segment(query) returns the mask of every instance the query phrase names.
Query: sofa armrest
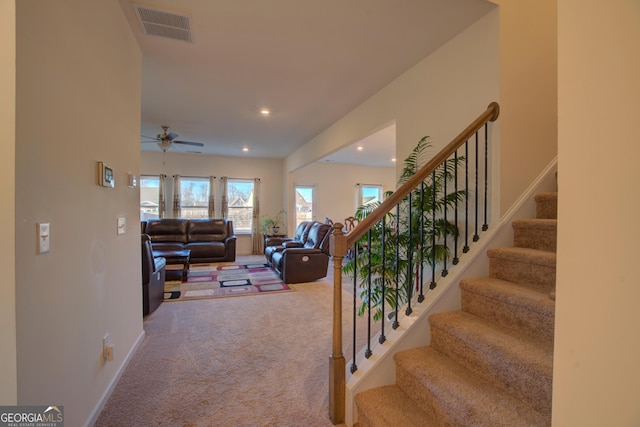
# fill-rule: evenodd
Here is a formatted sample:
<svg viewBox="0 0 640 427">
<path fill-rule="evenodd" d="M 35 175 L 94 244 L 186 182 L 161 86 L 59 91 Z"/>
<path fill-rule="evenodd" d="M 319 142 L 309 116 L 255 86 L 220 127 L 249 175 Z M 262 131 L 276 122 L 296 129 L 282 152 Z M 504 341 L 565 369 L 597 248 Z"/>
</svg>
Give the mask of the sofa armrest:
<svg viewBox="0 0 640 427">
<path fill-rule="evenodd" d="M 283 242 L 282 245 L 283 248 L 303 248 L 304 246 L 303 242 L 292 240 L 291 241 Z"/>
<path fill-rule="evenodd" d="M 237 236 L 235 235 L 231 235 L 229 236 L 228 236 L 222 241 L 226 244 L 231 241 L 233 240 L 237 240 Z"/>
<path fill-rule="evenodd" d="M 285 256 L 290 255 L 288 256 L 297 255 L 295 256 L 304 255 L 312 255 L 321 254 L 325 256 L 326 256 L 321 250 L 316 248 L 294 247 L 285 248 L 283 252 L 283 256 Z"/>
<path fill-rule="evenodd" d="M 166 258 L 162 257 L 154 257 L 154 273 L 157 272 L 166 267 Z"/>
<path fill-rule="evenodd" d="M 293 240 L 291 239 L 293 238 L 279 237 L 266 237 L 265 240 L 265 247 L 274 246 L 279 246 L 286 242 Z"/>
</svg>

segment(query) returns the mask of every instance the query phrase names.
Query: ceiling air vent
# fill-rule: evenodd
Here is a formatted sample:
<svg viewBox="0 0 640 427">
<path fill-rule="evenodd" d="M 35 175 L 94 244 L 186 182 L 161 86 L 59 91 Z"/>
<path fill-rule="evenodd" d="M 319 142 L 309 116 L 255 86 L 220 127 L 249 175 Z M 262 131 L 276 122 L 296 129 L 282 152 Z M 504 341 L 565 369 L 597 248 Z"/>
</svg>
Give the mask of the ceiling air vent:
<svg viewBox="0 0 640 427">
<path fill-rule="evenodd" d="M 190 18 L 189 16 L 147 7 L 143 6 L 135 5 L 136 11 L 146 34 L 148 35 L 164 37 L 183 41 L 192 42 L 190 27 Z"/>
</svg>

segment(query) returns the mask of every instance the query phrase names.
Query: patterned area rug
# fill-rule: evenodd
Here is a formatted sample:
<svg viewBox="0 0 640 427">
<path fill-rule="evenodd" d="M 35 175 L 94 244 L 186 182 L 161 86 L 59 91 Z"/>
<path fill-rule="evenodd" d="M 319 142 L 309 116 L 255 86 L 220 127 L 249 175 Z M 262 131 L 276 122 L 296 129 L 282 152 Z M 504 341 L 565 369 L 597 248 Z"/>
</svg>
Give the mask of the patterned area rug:
<svg viewBox="0 0 640 427">
<path fill-rule="evenodd" d="M 165 288 L 164 301 L 176 301 L 248 295 L 254 295 L 273 292 L 291 291 L 291 288 L 280 279 L 267 264 L 259 263 L 255 264 L 199 264 L 191 265 L 188 273 L 187 282 L 182 282 L 177 280 L 165 282 Z"/>
</svg>

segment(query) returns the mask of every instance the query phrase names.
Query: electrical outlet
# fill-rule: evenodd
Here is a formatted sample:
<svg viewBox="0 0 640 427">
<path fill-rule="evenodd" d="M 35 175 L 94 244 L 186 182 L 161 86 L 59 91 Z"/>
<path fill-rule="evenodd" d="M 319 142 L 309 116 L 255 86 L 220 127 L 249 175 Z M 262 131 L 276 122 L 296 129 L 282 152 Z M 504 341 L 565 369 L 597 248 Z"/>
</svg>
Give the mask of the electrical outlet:
<svg viewBox="0 0 640 427">
<path fill-rule="evenodd" d="M 113 361 L 114 359 L 114 346 L 112 345 L 107 345 L 106 350 L 106 360 L 109 361 Z"/>
</svg>

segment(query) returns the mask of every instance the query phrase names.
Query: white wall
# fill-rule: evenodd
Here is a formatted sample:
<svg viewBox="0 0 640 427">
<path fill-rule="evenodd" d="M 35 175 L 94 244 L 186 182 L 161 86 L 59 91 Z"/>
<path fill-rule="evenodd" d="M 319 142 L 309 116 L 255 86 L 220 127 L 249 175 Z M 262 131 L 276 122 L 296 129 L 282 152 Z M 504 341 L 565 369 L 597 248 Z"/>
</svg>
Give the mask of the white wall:
<svg viewBox="0 0 640 427">
<path fill-rule="evenodd" d="M 428 135 L 433 146 L 429 150 L 434 154 L 454 138 L 492 102 L 499 99 L 499 13 L 497 9 L 486 15 L 425 59 L 420 62 L 286 159 L 286 171 L 294 171 L 319 158 L 357 140 L 390 123 L 396 123 L 396 159 L 404 159 L 411 152 L 421 138 Z M 501 141 L 498 122 L 492 129 L 491 157 L 498 159 Z M 491 161 L 491 181 L 499 181 L 498 163 Z M 489 195 L 494 206 L 499 204 L 499 192 Z M 496 218 L 500 214 L 489 207 L 489 217 Z M 292 189 L 293 183 L 291 174 L 288 178 L 288 184 Z M 396 168 L 396 176 L 402 171 L 399 164 Z M 499 185 L 491 187 L 500 190 Z"/>
<path fill-rule="evenodd" d="M 16 52 L 15 45 L 16 39 L 15 28 L 15 0 L 1 0 L 0 5 L 0 128 L 4 130 L 0 145 L 3 154 L 0 158 L 0 195 L 3 207 L 0 211 L 0 233 L 3 237 L 0 241 L 0 269 L 3 273 L 3 279 L 0 284 L 0 291 L 3 296 L 0 300 L 0 353 L 0 405 L 15 405 L 17 401 L 16 323 L 15 286 L 15 228 L 15 166 L 14 162 L 15 146 L 15 62 Z"/>
<path fill-rule="evenodd" d="M 384 124 L 395 120 L 397 128 L 397 158 L 404 158 L 423 135 L 430 135 L 436 148 L 448 143 L 492 101 L 498 100 L 501 106 L 501 114 L 494 129 L 492 158 L 495 162 L 492 188 L 500 193 L 491 197 L 499 205 L 498 214 L 503 214 L 555 156 L 557 152 L 557 23 L 556 0 L 525 2 L 509 0 L 492 0 L 500 6 L 415 66 L 287 158 L 286 169 L 292 171 L 338 149 L 347 142 L 353 142 Z"/>
<path fill-rule="evenodd" d="M 396 190 L 395 167 L 370 167 L 355 165 L 339 164 L 335 163 L 331 164 L 316 162 L 293 173 L 292 178 L 294 184 L 316 185 L 318 210 L 317 211 L 317 220 L 323 222 L 325 217 L 329 217 L 335 222 L 344 223 L 344 219 L 349 216 L 353 216 L 355 212 L 355 197 L 356 191 L 355 187 L 356 183 L 382 185 L 383 191 Z"/>
<path fill-rule="evenodd" d="M 640 235 L 638 185 L 640 181 L 638 130 L 640 84 L 640 2 L 625 0 L 558 0 L 558 7 L 559 212 L 556 321 L 554 365 L 553 424 L 559 426 L 640 426 L 640 364 L 639 327 L 640 323 L 638 265 Z"/>
<path fill-rule="evenodd" d="M 74 427 L 87 423 L 131 351 L 143 336 L 138 191 L 125 186 L 127 173 L 138 173 L 139 161 L 141 55 L 117 1 L 89 2 L 82 0 L 58 2 L 21 0 L 16 3 L 17 26 L 16 191 L 16 296 L 18 375 L 18 404 L 65 405 L 65 423 Z M 51 250 L 36 256 L 36 225 L 39 221 L 51 224 Z M 116 188 L 110 189 L 97 186 L 97 161 L 107 162 L 115 172 Z M 115 361 L 104 363 L 102 356 L 102 338 L 108 331 L 115 349 Z M 118 216 L 126 218 L 127 232 L 119 237 L 115 231 Z"/>
<path fill-rule="evenodd" d="M 433 144 L 433 153 L 448 143 L 487 107 L 489 103 L 498 99 L 499 73 L 499 32 L 498 11 L 494 10 L 405 73 L 287 158 L 285 168 L 290 172 L 308 164 L 395 121 L 396 125 L 396 158 L 404 159 L 423 136 L 429 135 Z M 493 142 L 499 147 L 499 138 Z"/>
<path fill-rule="evenodd" d="M 283 161 L 279 159 L 265 159 L 203 155 L 169 152 L 165 153 L 144 151 L 141 155 L 140 169 L 141 173 L 151 175 L 166 174 L 168 178 L 167 197 L 171 197 L 173 189 L 171 177 L 176 174 L 184 176 L 209 176 L 250 179 L 261 178 L 261 214 L 268 214 L 274 216 L 285 207 L 283 193 Z M 236 250 L 238 255 L 251 254 L 252 248 L 250 236 L 236 233 L 238 237 Z M 219 196 L 219 188 L 213 189 Z"/>
<path fill-rule="evenodd" d="M 504 214 L 557 153 L 557 0 L 516 1 L 510 0 L 490 0 L 499 5 L 500 37 L 500 64 L 499 68 L 501 116 L 499 120 L 501 145 L 500 150 L 500 211 Z"/>
</svg>

